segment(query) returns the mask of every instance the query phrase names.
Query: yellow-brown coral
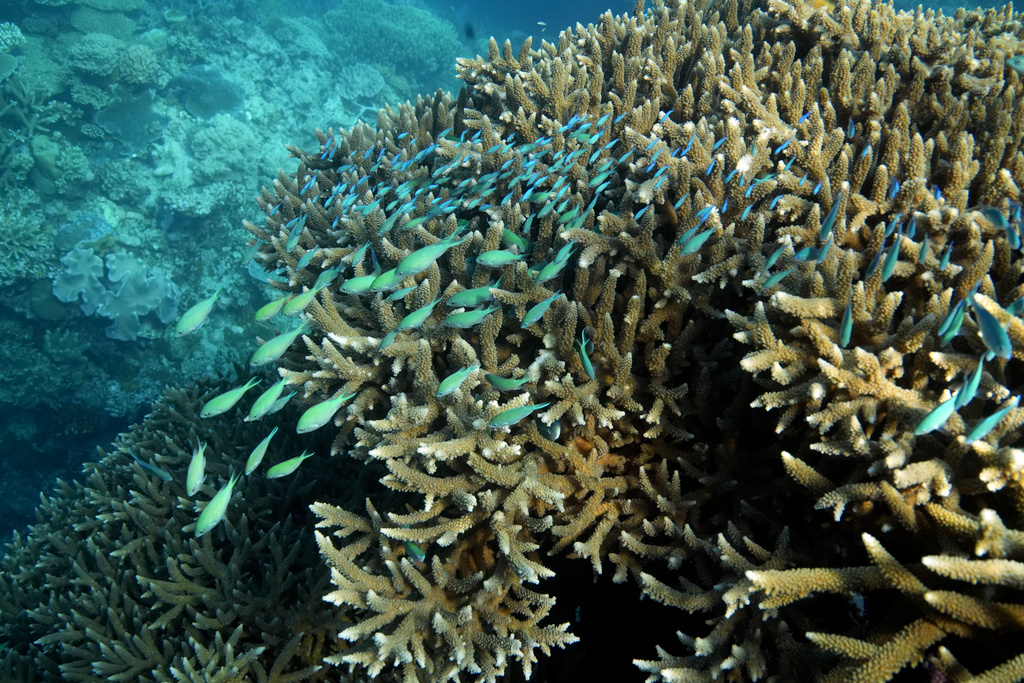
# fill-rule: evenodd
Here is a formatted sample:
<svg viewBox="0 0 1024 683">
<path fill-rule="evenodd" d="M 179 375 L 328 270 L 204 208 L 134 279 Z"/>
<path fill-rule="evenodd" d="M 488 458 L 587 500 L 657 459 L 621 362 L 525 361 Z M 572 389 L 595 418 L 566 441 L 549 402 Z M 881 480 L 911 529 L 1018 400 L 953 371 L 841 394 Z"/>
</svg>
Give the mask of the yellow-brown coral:
<svg viewBox="0 0 1024 683">
<path fill-rule="evenodd" d="M 425 270 L 363 295 L 324 290 L 306 311 L 320 327 L 282 367 L 309 401 L 347 391 L 359 395 L 338 418 L 334 451 L 387 466 L 386 487 L 413 495 L 412 506 L 356 522 L 356 511 L 319 506 L 325 525 L 365 534 L 355 545 L 320 543 L 339 587 L 334 598 L 381 627 L 403 610 L 468 607 L 478 624 L 497 623 L 467 585 L 492 586 L 501 595 L 551 574 L 538 550 L 586 559 L 598 575 L 611 563 L 615 581 L 635 580 L 650 598 L 710 618 L 711 632 L 681 638 L 692 653 L 637 662 L 655 680 L 853 675 L 880 680 L 917 663 L 952 671 L 955 651 L 929 654 L 947 635 L 974 636 L 980 626 L 1005 635 L 1020 627 L 1012 584 L 994 601 L 984 591 L 959 584 L 951 595 L 917 578 L 908 565 L 984 583 L 994 570 L 953 561 L 959 554 L 993 554 L 1018 567 L 1012 538 L 1022 510 L 1017 460 L 1010 455 L 1024 411 L 1015 410 L 970 445 L 963 437 L 1017 391 L 1014 367 L 1024 352 L 1024 325 L 1003 309 L 1023 294 L 1016 201 L 1024 128 L 1011 125 L 1022 85 L 1003 62 L 1016 39 L 987 40 L 1014 25 L 1007 10 L 973 17 L 902 13 L 865 1 L 826 10 L 772 0 L 766 10 L 749 4 L 656 2 L 653 8 L 562 33 L 556 43 L 491 46 L 489 57 L 459 61 L 466 88 L 456 101 L 442 94 L 379 113 L 378 126 L 321 134 L 319 151 L 294 150 L 300 168 L 264 191 L 265 226 L 250 225 L 266 266 L 288 268 L 286 288 L 298 293 L 328 267 L 342 266 L 347 278 L 370 276 L 370 264 L 349 262 L 367 244 L 383 272 L 437 239 L 460 240 Z M 454 645 L 407 632 L 398 650 L 370 642 L 374 628 L 344 631 L 376 654 L 346 657 L 375 673 L 388 663 L 423 681 L 437 675 Z M 967 382 L 989 342 L 978 337 L 980 305 L 1008 329 L 1015 359 L 986 361 L 977 393 L 934 432 L 922 419 Z M 468 331 L 446 327 L 440 305 L 419 328 L 392 333 L 400 320 L 434 301 L 481 287 L 497 308 Z M 807 605 L 827 592 L 843 595 L 863 613 L 845 619 Z M 477 362 L 480 366 L 452 396 L 434 396 L 440 379 Z M 971 666 L 993 667 L 1019 653 L 1007 637 Z M 542 408 L 510 427 L 487 428 L 497 414 L 530 405 Z M 478 664 L 463 645 L 453 660 L 493 681 L 502 667 Z M 516 395 L 503 394 L 483 378 L 484 372 L 527 380 Z M 521 327 L 527 309 L 551 296 L 556 302 L 540 321 Z M 496 268 L 476 259 L 503 246 L 519 256 Z M 888 589 L 904 596 L 889 606 L 868 596 Z M 531 651 L 508 646 L 504 653 L 529 667 Z M 312 269 L 296 270 L 299 257 L 319 246 Z M 568 643 L 560 637 L 528 638 L 537 648 Z"/>
</svg>

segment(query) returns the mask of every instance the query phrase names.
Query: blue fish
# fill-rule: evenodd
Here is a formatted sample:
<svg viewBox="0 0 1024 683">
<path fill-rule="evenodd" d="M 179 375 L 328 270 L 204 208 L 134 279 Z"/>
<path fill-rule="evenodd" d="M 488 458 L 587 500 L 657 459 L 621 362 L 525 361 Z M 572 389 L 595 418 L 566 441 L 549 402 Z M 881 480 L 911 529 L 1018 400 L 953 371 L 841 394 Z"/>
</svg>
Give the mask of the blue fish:
<svg viewBox="0 0 1024 683">
<path fill-rule="evenodd" d="M 894 179 L 893 180 L 887 197 L 891 200 L 897 195 L 900 189 L 900 184 L 898 180 Z"/>
<path fill-rule="evenodd" d="M 983 420 L 971 430 L 965 439 L 966 443 L 970 444 L 987 436 L 1008 413 L 1017 407 L 1020 397 L 1015 395 L 1009 405 Z"/>
<path fill-rule="evenodd" d="M 788 245 L 784 244 L 776 249 L 767 259 L 765 265 L 765 270 L 772 268 L 784 252 Z"/>
<path fill-rule="evenodd" d="M 952 250 L 953 246 L 953 242 L 951 240 L 950 242 L 941 254 L 939 264 L 939 269 L 944 270 L 949 264 Z"/>
<path fill-rule="evenodd" d="M 955 410 L 955 406 L 956 394 L 954 396 L 941 403 L 929 412 L 917 425 L 914 430 L 914 435 L 919 436 L 928 433 L 937 429 L 944 425 L 952 415 Z"/>
<path fill-rule="evenodd" d="M 1013 349 L 1012 342 L 1003 326 L 994 315 L 978 303 L 972 292 L 970 299 L 972 309 L 975 313 L 984 344 L 996 356 L 1006 359 L 1011 358 Z"/>
<path fill-rule="evenodd" d="M 929 237 L 928 233 L 925 233 L 919 252 L 918 261 L 919 264 L 924 264 L 928 255 L 929 247 Z"/>
<path fill-rule="evenodd" d="M 786 270 L 776 273 L 763 282 L 760 288 L 763 290 L 768 289 L 778 284 L 794 270 L 791 268 Z"/>
<path fill-rule="evenodd" d="M 839 338 L 840 344 L 843 348 L 847 347 L 851 339 L 853 319 L 852 316 L 852 298 L 847 303 L 840 326 L 840 331 Z"/>
<path fill-rule="evenodd" d="M 976 395 L 981 380 L 983 365 L 985 357 L 983 355 L 979 360 L 978 364 L 968 380 L 965 383 L 958 393 L 955 408 L 958 410 L 970 403 Z"/>
<path fill-rule="evenodd" d="M 824 241 L 831 232 L 836 219 L 839 207 L 842 202 L 844 192 L 842 189 L 836 198 L 829 212 L 821 226 L 819 234 L 819 239 Z"/>
<path fill-rule="evenodd" d="M 887 238 L 895 232 L 900 220 L 902 217 L 902 213 L 897 213 L 892 219 L 886 228 L 884 233 L 884 237 Z"/>
<path fill-rule="evenodd" d="M 887 254 L 884 260 L 881 274 L 883 283 L 887 281 L 891 276 L 898 261 L 902 236 L 897 234 L 894 243 Z"/>
</svg>

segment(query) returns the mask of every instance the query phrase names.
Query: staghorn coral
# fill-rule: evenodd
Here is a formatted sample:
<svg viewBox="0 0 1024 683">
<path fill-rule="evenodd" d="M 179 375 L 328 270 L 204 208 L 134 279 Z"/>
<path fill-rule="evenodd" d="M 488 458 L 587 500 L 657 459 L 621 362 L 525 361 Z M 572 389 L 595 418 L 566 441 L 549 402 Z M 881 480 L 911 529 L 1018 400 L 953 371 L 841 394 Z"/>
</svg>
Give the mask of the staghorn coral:
<svg viewBox="0 0 1024 683">
<path fill-rule="evenodd" d="M 124 610 L 137 626 L 157 624 L 180 646 L 151 647 L 150 634 L 127 645 L 114 626 L 70 611 L 92 579 L 116 596 L 136 587 L 103 553 L 119 518 L 76 507 L 80 528 L 38 529 L 6 567 L 34 592 L 0 603 L 6 630 L 42 640 L 4 653 L 6 665 L 23 677 L 36 665 L 49 677 L 129 671 L 97 633 L 180 677 L 212 676 L 218 665 L 264 667 L 273 655 L 350 667 L 351 675 L 416 681 L 494 679 L 538 671 L 547 655 L 577 638 L 555 608 L 585 600 L 600 614 L 602 597 L 587 586 L 552 595 L 549 580 L 568 558 L 601 581 L 633 584 L 664 611 L 648 628 L 659 646 L 626 653 L 651 680 L 885 680 L 910 667 L 939 680 L 1019 680 L 1024 545 L 1019 364 L 1024 351 L 1019 208 L 1022 83 L 1004 61 L 1018 50 L 1019 20 L 1009 11 L 907 14 L 864 2 L 838 8 L 733 2 L 662 3 L 560 34 L 557 43 L 490 45 L 489 55 L 458 64 L 466 88 L 456 98 L 440 93 L 379 112 L 376 125 L 318 134 L 318 150 L 292 149 L 299 170 L 279 176 L 257 199 L 266 219 L 250 225 L 262 267 L 285 275 L 269 283 L 296 300 L 311 326 L 276 365 L 307 408 L 335 396 L 352 396 L 314 435 L 322 452 L 293 476 L 314 475 L 315 486 L 261 491 L 259 478 L 245 479 L 245 499 L 268 517 L 228 512 L 234 553 L 251 552 L 240 529 L 309 503 L 320 520 L 316 537 L 333 589 L 311 568 L 280 571 L 306 599 L 325 591 L 329 606 L 299 600 L 316 647 L 300 658 L 276 630 L 269 646 L 245 637 L 215 609 L 272 605 L 232 597 L 224 546 L 182 538 L 196 514 L 192 503 L 146 480 L 136 482 L 166 523 L 146 527 L 173 551 L 157 558 L 139 535 L 124 546 L 148 589 Z M 144 456 L 165 449 L 178 477 L 197 434 L 194 392 L 138 430 Z M 87 575 L 43 608 L 37 559 Z M 236 413 L 211 424 L 218 452 L 255 441 Z M 468 323 L 448 301 L 458 295 L 487 305 Z M 106 502 L 110 483 L 94 473 L 85 493 Z M 277 530 L 302 545 L 296 557 L 311 563 L 310 535 Z M 936 409 L 961 397 L 965 402 L 938 424 Z M 967 442 L 997 409 L 1007 410 L 995 426 Z M 177 619 L 213 592 L 198 620 Z M 1005 326 L 1007 353 L 992 339 Z M 463 370 L 460 386 L 438 389 Z M 387 283 L 390 268 L 411 272 Z"/>
<path fill-rule="evenodd" d="M 234 413 L 200 421 L 198 409 L 211 394 L 209 387 L 170 390 L 142 423 L 120 437 L 109 454 L 101 450 L 83 482 L 61 482 L 39 509 L 39 522 L 23 537 L 16 534 L 0 562 L 0 641 L 10 645 L 0 651 L 0 678 L 6 681 L 277 681 L 322 680 L 329 669 L 320 667 L 325 647 L 335 639 L 328 626 L 333 623 L 320 599 L 328 585 L 327 570 L 318 562 L 312 534 L 302 532 L 305 497 L 324 488 L 301 474 L 286 485 L 261 478 L 248 480 L 221 529 L 198 540 L 192 534 L 198 500 L 208 500 L 231 470 L 240 470 L 246 453 L 272 428 L 268 421 L 249 427 Z M 185 496 L 184 473 L 193 449 L 201 440 L 209 445 L 208 480 L 194 502 Z M 316 447 L 313 442 L 279 435 L 267 458 L 277 458 L 297 447 Z M 129 454 L 165 470 L 174 480 L 165 482 L 134 463 Z"/>
<path fill-rule="evenodd" d="M 338 626 L 355 649 L 331 659 L 413 680 L 457 679 L 457 669 L 494 681 L 516 659 L 529 675 L 535 650 L 568 644 L 565 624 L 535 636 L 543 593 L 520 604 L 519 630 L 502 631 L 491 601 L 552 575 L 541 554 L 567 554 L 679 611 L 681 644 L 659 646 L 657 659 L 636 661 L 652 680 L 827 678 L 884 679 L 919 664 L 947 674 L 988 668 L 988 678 L 1007 680 L 1019 669 L 1019 592 L 995 581 L 987 555 L 1019 568 L 1020 457 L 1014 447 L 1024 415 L 1013 402 L 1024 328 L 1008 307 L 1020 297 L 1019 173 L 1024 130 L 1017 125 L 1021 82 L 1003 62 L 1017 50 L 1020 25 L 1007 9 L 948 17 L 859 2 L 834 10 L 773 0 L 767 5 L 666 2 L 561 34 L 556 43 L 491 46 L 488 57 L 459 61 L 466 87 L 457 100 L 441 94 L 380 112 L 376 125 L 320 134 L 318 151 L 292 150 L 300 165 L 261 193 L 265 224 L 249 224 L 264 268 L 288 273 L 280 288 L 314 297 L 304 310 L 317 326 L 279 364 L 308 405 L 345 392 L 356 395 L 334 418 L 333 452 L 386 465 L 385 487 L 421 498 L 408 510 L 314 508 L 339 540 L 320 538 L 337 589 L 329 600 L 354 608 L 358 626 Z M 935 432 L 923 418 L 967 382 L 987 349 L 979 306 L 1006 328 L 1015 357 L 986 361 L 976 393 Z M 488 310 L 464 329 L 447 324 L 442 301 L 466 290 L 482 291 Z M 463 618 L 494 638 L 512 637 L 501 658 L 452 627 Z M 440 240 L 449 241 L 411 274 L 385 283 L 389 269 Z M 452 394 L 437 396 L 439 383 L 456 370 L 479 365 Z M 969 445 L 963 435 L 1004 406 L 1004 420 Z M 514 394 L 495 390 L 483 372 L 526 381 Z M 530 307 L 552 298 L 549 311 L 532 324 L 520 325 Z M 976 301 L 945 342 L 940 327 L 951 328 L 964 299 Z M 961 646 L 984 637 L 984 654 Z M 516 408 L 519 420 L 489 429 Z M 489 263 L 505 244 L 504 265 Z M 836 611 L 831 594 L 853 607 Z"/>
<path fill-rule="evenodd" d="M 0 53 L 7 53 L 24 44 L 26 39 L 18 26 L 10 22 L 4 22 L 0 24 Z"/>
</svg>

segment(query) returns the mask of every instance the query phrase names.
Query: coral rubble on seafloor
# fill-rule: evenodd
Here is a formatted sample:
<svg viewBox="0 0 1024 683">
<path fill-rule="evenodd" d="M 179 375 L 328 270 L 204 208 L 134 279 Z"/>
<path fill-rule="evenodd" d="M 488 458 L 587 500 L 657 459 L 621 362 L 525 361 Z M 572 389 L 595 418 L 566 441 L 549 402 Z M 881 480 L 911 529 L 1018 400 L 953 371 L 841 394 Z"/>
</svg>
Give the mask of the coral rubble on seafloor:
<svg viewBox="0 0 1024 683">
<path fill-rule="evenodd" d="M 287 281 L 272 281 L 311 324 L 275 365 L 304 406 L 351 395 L 321 429 L 320 469 L 341 457 L 384 472 L 363 505 L 320 474 L 312 509 L 320 517 L 316 538 L 332 583 L 323 608 L 322 660 L 356 676 L 409 681 L 498 680 L 514 663 L 528 677 L 544 655 L 575 642 L 571 627 L 548 618 L 558 596 L 544 593 L 552 554 L 587 562 L 600 581 L 629 582 L 666 608 L 658 649 L 623 653 L 654 681 L 767 680 L 885 680 L 910 667 L 935 680 L 1017 680 L 1024 675 L 1024 545 L 1019 360 L 1024 359 L 1020 186 L 1024 185 L 1024 84 L 1008 63 L 1019 51 L 1020 20 L 1009 11 L 901 14 L 882 4 L 656 2 L 646 13 L 640 0 L 633 14 L 562 32 L 557 43 L 491 46 L 489 57 L 459 61 L 464 89 L 457 98 L 441 93 L 379 112 L 376 126 L 318 133 L 319 150 L 292 149 L 299 170 L 279 176 L 258 200 L 266 221 L 250 225 L 262 267 L 287 273 Z M 244 547 L 236 510 L 227 531 L 204 538 L 204 557 Z M 105 657 L 106 643 L 85 623 L 73 637 L 101 643 L 65 650 L 62 657 Z M 189 628 L 200 631 L 239 625 L 238 616 L 218 613 Z M 43 635 L 34 646 L 45 658 L 61 637 Z M 123 553 L 158 552 L 141 539 Z M 45 606 L 25 618 L 54 624 Z M 210 581 L 230 581 L 204 565 Z"/>
</svg>

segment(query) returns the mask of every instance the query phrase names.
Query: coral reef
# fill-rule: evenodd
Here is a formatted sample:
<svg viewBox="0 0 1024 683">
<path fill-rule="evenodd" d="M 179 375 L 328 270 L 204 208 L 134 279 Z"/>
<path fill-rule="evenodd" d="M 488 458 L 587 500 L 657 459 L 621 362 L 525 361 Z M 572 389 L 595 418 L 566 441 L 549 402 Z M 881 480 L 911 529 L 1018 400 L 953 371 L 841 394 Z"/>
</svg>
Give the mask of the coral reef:
<svg viewBox="0 0 1024 683">
<path fill-rule="evenodd" d="M 331 41 L 337 40 L 337 34 L 341 33 L 344 46 L 344 55 L 374 55 L 375 60 L 386 63 L 403 72 L 424 80 L 444 76 L 450 71 L 451 61 L 462 51 L 454 26 L 427 10 L 416 6 L 394 4 L 380 0 L 343 0 L 331 6 L 323 17 Z"/>
<path fill-rule="evenodd" d="M 57 299 L 66 303 L 77 303 L 85 315 L 100 315 L 114 321 L 104 330 L 109 338 L 125 341 L 135 340 L 142 329 L 142 318 L 153 311 L 164 325 L 176 319 L 180 292 L 164 271 L 150 273 L 147 265 L 133 256 L 120 252 L 108 253 L 104 261 L 89 248 L 76 247 L 62 258 L 65 269 L 56 276 L 53 282 L 53 292 Z"/>
<path fill-rule="evenodd" d="M 885 4 L 658 0 L 648 11 L 640 0 L 631 14 L 562 32 L 555 43 L 489 44 L 489 54 L 457 65 L 465 87 L 456 98 L 442 92 L 378 112 L 376 124 L 317 133 L 318 149 L 291 148 L 299 169 L 279 175 L 257 200 L 265 218 L 246 225 L 278 300 L 256 364 L 272 364 L 301 405 L 251 423 L 240 409 L 200 423 L 201 391 L 175 392 L 77 487 L 63 486 L 27 539 L 17 538 L 0 571 L 0 640 L 18 640 L 2 659 L 10 678 L 87 680 L 152 671 L 154 681 L 251 674 L 258 680 L 346 677 L 412 681 L 490 681 L 539 671 L 547 656 L 577 641 L 551 580 L 570 562 L 600 581 L 628 584 L 661 607 L 662 618 L 644 625 L 657 648 L 600 654 L 632 659 L 650 681 L 775 680 L 888 680 L 908 668 L 932 680 L 1019 680 L 1024 673 L 1021 639 L 1024 564 L 1020 381 L 1024 344 L 1020 186 L 1024 183 L 1019 20 L 1010 10 L 902 13 Z M 198 510 L 181 485 L 189 451 L 205 440 L 221 456 L 203 493 L 213 495 L 252 446 L 275 425 L 290 435 L 280 459 L 307 448 L 316 454 L 284 482 L 246 476 L 224 526 L 198 540 L 192 534 Z M 405 66 L 420 49 L 371 24 L 366 37 L 395 47 L 392 63 Z M 125 459 L 128 452 L 172 471 L 166 484 Z M 601 607 L 589 585 L 570 597 Z"/>
<path fill-rule="evenodd" d="M 0 53 L 7 53 L 20 46 L 25 43 L 25 38 L 19 27 L 10 22 L 0 23 Z"/>
<path fill-rule="evenodd" d="M 197 412 L 215 386 L 169 391 L 143 423 L 121 436 L 108 454 L 101 449 L 84 482 L 60 483 L 40 507 L 38 521 L 24 538 L 16 535 L 0 562 L 0 640 L 0 676 L 5 681 L 234 681 L 249 680 L 273 683 L 325 679 L 321 653 L 335 638 L 321 596 L 328 581 L 327 569 L 319 564 L 312 535 L 303 529 L 302 516 L 311 516 L 301 502 L 314 491 L 325 492 L 314 476 L 315 462 L 285 485 L 259 477 L 248 479 L 224 526 L 198 540 L 190 533 L 200 501 L 209 498 L 232 468 L 239 470 L 239 447 L 251 448 L 271 429 L 273 417 L 249 426 L 235 413 L 201 421 Z M 207 482 L 193 501 L 185 495 L 184 476 L 192 451 L 202 440 L 210 454 Z M 273 458 L 313 443 L 279 434 L 267 457 Z M 167 482 L 131 458 L 174 477 Z"/>
<path fill-rule="evenodd" d="M 357 622 L 338 627 L 353 646 L 328 660 L 411 680 L 453 680 L 465 672 L 493 682 L 515 661 L 528 676 L 539 653 L 573 642 L 566 624 L 542 624 L 554 598 L 528 587 L 553 574 L 541 554 L 565 554 L 677 611 L 679 638 L 636 662 L 654 681 L 775 678 L 883 680 L 917 665 L 951 678 L 986 669 L 988 680 L 1012 680 L 1021 674 L 1019 594 L 1021 502 L 1017 365 L 1024 352 L 1019 189 L 1024 181 L 1019 76 L 1004 64 L 1019 48 L 1010 9 L 951 17 L 860 2 L 849 5 L 658 2 L 645 14 L 640 0 L 634 14 L 563 32 L 556 43 L 491 46 L 489 57 L 459 61 L 466 89 L 456 101 L 443 93 L 380 112 L 376 125 L 319 134 L 319 150 L 294 149 L 298 173 L 280 175 L 259 199 L 266 222 L 250 225 L 265 269 L 285 268 L 287 289 L 316 324 L 299 349 L 281 356 L 280 372 L 308 404 L 354 394 L 333 419 L 333 452 L 388 467 L 383 485 L 421 500 L 409 509 L 314 507 L 328 532 L 318 536 L 336 588 L 326 599 L 354 610 Z"/>
</svg>

